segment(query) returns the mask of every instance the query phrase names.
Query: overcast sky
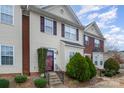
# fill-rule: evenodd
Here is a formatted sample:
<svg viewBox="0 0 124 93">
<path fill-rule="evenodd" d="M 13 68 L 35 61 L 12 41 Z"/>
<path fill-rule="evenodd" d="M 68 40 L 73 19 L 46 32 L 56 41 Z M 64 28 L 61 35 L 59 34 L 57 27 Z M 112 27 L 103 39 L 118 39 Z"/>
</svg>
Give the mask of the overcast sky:
<svg viewBox="0 0 124 93">
<path fill-rule="evenodd" d="M 101 30 L 101 31 L 106 39 L 106 41 L 105 45 L 109 46 L 112 45 L 116 46 L 120 50 L 124 50 L 124 6 L 106 6 L 98 5 L 100 6 L 93 5 L 87 6 L 89 5 L 74 5 L 76 6 L 71 6 L 76 14 L 79 18 L 83 25 L 86 25 L 93 21 L 97 21 L 96 22 L 100 28 Z"/>
</svg>

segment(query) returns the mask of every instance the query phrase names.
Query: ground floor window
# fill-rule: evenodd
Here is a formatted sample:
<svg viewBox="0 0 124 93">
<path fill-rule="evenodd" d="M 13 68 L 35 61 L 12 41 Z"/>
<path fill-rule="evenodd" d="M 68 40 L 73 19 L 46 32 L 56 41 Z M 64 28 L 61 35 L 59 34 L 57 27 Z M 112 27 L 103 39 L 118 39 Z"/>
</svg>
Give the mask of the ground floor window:
<svg viewBox="0 0 124 93">
<path fill-rule="evenodd" d="M 98 61 L 95 61 L 95 65 L 98 65 L 97 62 Z"/>
<path fill-rule="evenodd" d="M 1 65 L 13 65 L 14 57 L 14 47 L 13 46 L 5 45 L 0 45 L 0 61 Z"/>
<path fill-rule="evenodd" d="M 104 66 L 103 55 L 104 54 L 98 53 L 93 53 L 93 62 L 96 66 L 101 67 L 103 67 Z"/>
<path fill-rule="evenodd" d="M 70 52 L 69 54 L 69 58 L 73 57 L 75 54 L 75 52 Z"/>
<path fill-rule="evenodd" d="M 103 65 L 103 61 L 100 61 L 100 65 L 102 66 Z"/>
</svg>

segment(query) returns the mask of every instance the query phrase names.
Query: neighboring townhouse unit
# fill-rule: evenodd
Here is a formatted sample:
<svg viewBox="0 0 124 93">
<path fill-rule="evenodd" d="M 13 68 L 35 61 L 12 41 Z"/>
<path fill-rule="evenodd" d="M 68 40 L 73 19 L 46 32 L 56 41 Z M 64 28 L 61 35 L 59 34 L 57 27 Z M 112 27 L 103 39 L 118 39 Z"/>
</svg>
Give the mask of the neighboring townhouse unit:
<svg viewBox="0 0 124 93">
<path fill-rule="evenodd" d="M 104 41 L 105 39 L 102 34 L 97 24 L 95 23 L 97 22 L 93 22 L 91 23 L 85 27 L 84 32 L 84 46 L 85 44 L 84 55 L 90 56 L 88 57 L 92 58 L 93 62 L 97 67 L 102 68 L 103 68 L 104 62 L 103 58 L 104 48 Z"/>
<path fill-rule="evenodd" d="M 22 11 L 20 6 L 3 5 L 1 5 L 0 8 L 0 74 L 5 74 L 18 73 L 22 73 Z"/>
</svg>

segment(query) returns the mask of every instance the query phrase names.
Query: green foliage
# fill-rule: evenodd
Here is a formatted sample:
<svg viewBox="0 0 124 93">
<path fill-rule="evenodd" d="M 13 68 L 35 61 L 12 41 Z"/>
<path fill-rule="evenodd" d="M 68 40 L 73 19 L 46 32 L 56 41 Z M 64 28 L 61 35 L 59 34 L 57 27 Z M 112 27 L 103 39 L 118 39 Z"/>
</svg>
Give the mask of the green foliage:
<svg viewBox="0 0 124 93">
<path fill-rule="evenodd" d="M 9 80 L 4 79 L 0 79 L 0 88 L 9 88 Z"/>
<path fill-rule="evenodd" d="M 18 83 L 23 83 L 27 81 L 27 76 L 23 75 L 19 75 L 15 77 L 15 82 Z"/>
<path fill-rule="evenodd" d="M 112 71 L 105 71 L 104 75 L 108 77 L 112 77 L 114 75 Z"/>
<path fill-rule="evenodd" d="M 105 64 L 104 62 L 104 67 L 106 71 L 109 71 L 114 70 L 115 72 L 119 72 L 118 71 L 120 67 L 119 63 L 114 60 L 113 58 L 108 58 L 110 59 L 106 60 Z"/>
<path fill-rule="evenodd" d="M 45 72 L 45 65 L 47 53 L 47 49 L 43 48 L 40 48 L 37 50 L 38 54 L 38 65 L 40 74 Z"/>
<path fill-rule="evenodd" d="M 108 58 L 110 59 L 106 60 L 105 64 L 104 62 L 105 74 L 103 75 L 110 77 L 111 77 L 117 74 L 119 70 L 120 66 L 118 62 L 115 62 L 117 61 L 112 58 Z"/>
<path fill-rule="evenodd" d="M 89 64 L 90 74 L 90 78 L 94 78 L 92 77 L 96 76 L 96 69 L 91 59 L 87 56 L 85 58 L 86 60 Z"/>
<path fill-rule="evenodd" d="M 73 57 L 71 57 L 69 62 L 66 67 L 66 71 L 69 76 L 80 81 L 86 81 L 90 79 L 90 71 L 88 62 L 86 62 L 85 58 L 83 56 L 82 57 L 80 53 L 76 53 Z"/>
<path fill-rule="evenodd" d="M 38 88 L 42 88 L 46 87 L 47 82 L 46 79 L 42 78 L 38 79 L 37 78 L 34 82 L 35 86 Z"/>
</svg>

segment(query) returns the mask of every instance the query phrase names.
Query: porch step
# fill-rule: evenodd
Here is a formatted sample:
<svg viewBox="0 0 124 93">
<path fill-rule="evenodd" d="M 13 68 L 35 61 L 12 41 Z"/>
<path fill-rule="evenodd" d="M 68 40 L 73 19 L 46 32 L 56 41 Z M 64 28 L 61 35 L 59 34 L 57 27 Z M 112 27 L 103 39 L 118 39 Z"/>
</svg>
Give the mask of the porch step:
<svg viewBox="0 0 124 93">
<path fill-rule="evenodd" d="M 60 78 L 56 75 L 51 75 L 53 76 L 49 75 L 50 80 L 51 79 L 55 79 Z"/>
<path fill-rule="evenodd" d="M 50 79 L 50 82 L 53 82 L 60 81 L 60 79 L 56 78 L 52 79 Z"/>
<path fill-rule="evenodd" d="M 50 87 L 58 86 L 59 85 L 64 84 L 62 82 L 56 73 L 57 72 L 49 72 L 49 81 Z"/>
<path fill-rule="evenodd" d="M 50 86 L 59 85 L 57 84 L 62 84 L 62 82 L 60 81 L 52 81 L 51 83 L 50 81 Z"/>
</svg>

